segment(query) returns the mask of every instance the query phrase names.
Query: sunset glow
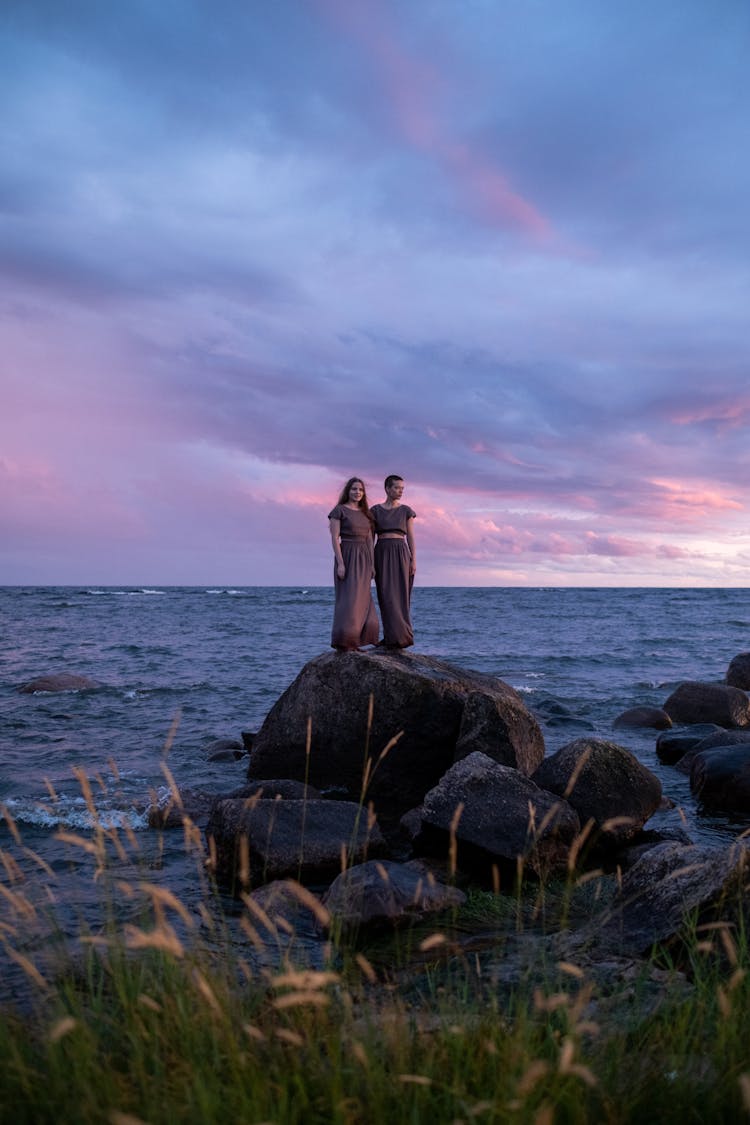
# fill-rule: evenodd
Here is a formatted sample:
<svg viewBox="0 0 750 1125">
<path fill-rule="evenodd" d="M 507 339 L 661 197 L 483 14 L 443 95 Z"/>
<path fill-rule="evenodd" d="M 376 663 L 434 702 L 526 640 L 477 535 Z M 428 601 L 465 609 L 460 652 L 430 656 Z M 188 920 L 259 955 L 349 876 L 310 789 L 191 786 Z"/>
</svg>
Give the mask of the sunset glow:
<svg viewBox="0 0 750 1125">
<path fill-rule="evenodd" d="M 406 477 L 405 500 L 417 511 L 418 583 L 434 585 L 746 585 L 750 577 L 750 373 L 747 120 L 750 8 L 688 0 L 604 6 L 588 0 L 459 4 L 360 0 L 93 5 L 82 0 L 6 0 L 0 20 L 1 163 L 0 175 L 0 584 L 327 585 L 333 570 L 326 516 L 346 478 L 361 474 L 375 503 L 387 472 Z"/>
</svg>

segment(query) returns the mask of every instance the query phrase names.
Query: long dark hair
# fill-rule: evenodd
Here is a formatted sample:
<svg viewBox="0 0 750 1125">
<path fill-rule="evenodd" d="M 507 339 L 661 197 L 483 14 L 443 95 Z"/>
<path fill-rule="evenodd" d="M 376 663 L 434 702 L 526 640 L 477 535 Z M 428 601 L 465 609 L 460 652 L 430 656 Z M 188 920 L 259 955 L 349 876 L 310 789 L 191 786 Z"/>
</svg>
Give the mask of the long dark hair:
<svg viewBox="0 0 750 1125">
<path fill-rule="evenodd" d="M 363 491 L 363 495 L 358 505 L 359 509 L 364 513 L 372 525 L 374 521 L 370 511 L 367 499 L 366 489 L 363 479 L 356 476 L 353 476 L 347 481 L 342 490 L 337 503 L 341 505 L 349 502 L 349 491 L 354 483 L 359 483 L 362 487 Z"/>
</svg>

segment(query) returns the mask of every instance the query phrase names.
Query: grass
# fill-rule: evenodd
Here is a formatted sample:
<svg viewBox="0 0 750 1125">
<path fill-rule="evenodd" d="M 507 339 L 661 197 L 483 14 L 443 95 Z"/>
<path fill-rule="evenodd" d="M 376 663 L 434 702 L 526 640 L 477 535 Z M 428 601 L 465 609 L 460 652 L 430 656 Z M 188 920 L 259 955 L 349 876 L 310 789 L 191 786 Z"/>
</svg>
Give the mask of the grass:
<svg viewBox="0 0 750 1125">
<path fill-rule="evenodd" d="M 321 942 L 322 965 L 304 966 L 303 949 L 283 919 L 262 917 L 247 897 L 228 913 L 206 873 L 201 837 L 186 820 L 185 841 L 204 891 L 199 911 L 187 907 L 137 863 L 137 839 L 97 823 L 92 795 L 80 779 L 96 825 L 90 836 L 58 835 L 88 865 L 102 899 L 102 928 L 95 932 L 82 925 L 77 953 L 44 961 L 32 938 L 39 908 L 28 899 L 19 859 L 25 848 L 19 831 L 5 811 L 11 839 L 0 853 L 0 939 L 9 962 L 25 979 L 24 1004 L 0 1008 L 0 1122 L 50 1124 L 264 1123 L 527 1123 L 736 1122 L 750 1117 L 750 949 L 743 929 L 695 927 L 678 952 L 658 948 L 645 962 L 611 966 L 603 975 L 591 965 L 562 962 L 551 953 L 548 935 L 589 918 L 611 892 L 613 879 L 600 873 L 543 884 L 518 884 L 510 895 L 472 890 L 465 906 L 446 917 L 439 932 L 424 924 L 391 934 Z M 275 945 L 275 958 L 258 957 L 258 947 Z M 125 859 L 132 859 L 132 878 L 121 877 Z M 310 894 L 297 887 L 303 905 Z"/>
</svg>

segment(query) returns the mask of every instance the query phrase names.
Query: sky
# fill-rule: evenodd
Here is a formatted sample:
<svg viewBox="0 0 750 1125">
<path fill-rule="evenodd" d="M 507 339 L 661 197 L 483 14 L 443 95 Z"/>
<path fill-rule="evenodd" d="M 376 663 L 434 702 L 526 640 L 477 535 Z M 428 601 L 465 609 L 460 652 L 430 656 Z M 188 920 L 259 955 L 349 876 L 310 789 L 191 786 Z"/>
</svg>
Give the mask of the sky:
<svg viewBox="0 0 750 1125">
<path fill-rule="evenodd" d="M 464 586 L 745 586 L 750 578 L 750 3 L 740 0 L 120 0 L 2 0 L 0 7 L 0 584 L 323 585 L 333 582 L 327 516 L 348 476 L 361 475 L 371 503 L 382 500 L 385 474 L 405 477 L 405 499 L 417 513 L 418 584 Z"/>
</svg>

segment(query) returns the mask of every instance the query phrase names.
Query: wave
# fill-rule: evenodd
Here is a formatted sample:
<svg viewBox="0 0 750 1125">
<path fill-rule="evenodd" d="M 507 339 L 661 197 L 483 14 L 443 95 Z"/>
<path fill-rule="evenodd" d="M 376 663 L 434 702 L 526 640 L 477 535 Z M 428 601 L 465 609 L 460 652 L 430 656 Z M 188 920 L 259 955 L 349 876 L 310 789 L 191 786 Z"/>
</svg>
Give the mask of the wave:
<svg viewBox="0 0 750 1125">
<path fill-rule="evenodd" d="M 108 807 L 96 810 L 96 816 L 93 815 L 83 799 L 60 797 L 54 807 L 42 803 L 32 798 L 9 798 L 3 803 L 15 822 L 36 827 L 50 829 L 72 828 L 89 831 L 99 828 L 106 830 L 128 827 L 135 831 L 148 829 L 148 809 L 138 809 L 132 805 L 126 808 Z M 7 819 L 0 813 L 0 822 Z"/>
</svg>

